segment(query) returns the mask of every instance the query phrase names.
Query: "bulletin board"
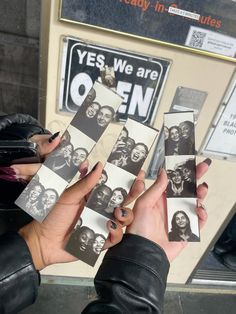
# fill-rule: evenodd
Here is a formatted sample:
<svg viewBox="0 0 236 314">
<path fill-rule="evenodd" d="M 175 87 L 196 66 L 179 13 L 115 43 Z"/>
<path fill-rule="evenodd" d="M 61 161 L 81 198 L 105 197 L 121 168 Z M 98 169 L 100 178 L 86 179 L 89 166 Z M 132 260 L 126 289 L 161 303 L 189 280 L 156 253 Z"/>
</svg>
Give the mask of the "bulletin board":
<svg viewBox="0 0 236 314">
<path fill-rule="evenodd" d="M 159 98 L 155 104 L 157 109 L 152 122 L 152 126 L 158 129 L 162 128 L 164 112 L 168 112 L 175 96 L 176 90 L 180 87 L 206 92 L 206 96 L 196 123 L 196 149 L 199 149 L 209 129 L 212 120 L 216 113 L 234 73 L 235 65 L 233 61 L 200 54 L 176 47 L 159 44 L 157 41 L 148 41 L 142 38 L 108 31 L 62 20 L 60 10 L 60 0 L 42 1 L 41 65 L 40 108 L 40 121 L 53 132 L 63 131 L 73 118 L 73 114 L 58 109 L 60 105 L 60 91 L 61 63 L 63 58 L 62 43 L 62 38 L 67 37 L 76 38 L 91 45 L 107 47 L 119 51 L 125 49 L 128 53 L 144 56 L 151 56 L 158 59 L 169 60 L 171 63 L 166 80 Z M 182 284 L 186 283 L 203 255 L 212 244 L 221 226 L 232 209 L 235 202 L 235 189 L 232 184 L 236 171 L 236 163 L 214 158 L 208 174 L 201 180 L 207 182 L 210 188 L 209 196 L 205 202 L 209 218 L 206 226 L 201 232 L 201 243 L 189 243 L 188 246 L 171 265 L 167 283 Z M 85 278 L 94 278 L 97 268 L 92 268 L 80 262 L 51 266 L 42 272 L 46 276 L 61 276 L 78 280 Z M 122 128 L 122 123 L 117 122 L 108 127 L 98 146 L 92 153 L 89 161 L 91 167 L 99 160 L 103 162 L 107 159 L 106 151 L 111 149 L 116 139 L 115 133 Z M 148 169 L 153 152 L 152 150 L 145 165 L 145 169 Z M 145 181 L 147 187 L 153 183 L 153 179 L 149 179 Z M 198 161 L 205 160 L 205 155 L 197 156 Z M 222 181 L 218 178 L 224 178 L 224 186 L 222 189 Z M 224 166 L 227 161 L 227 167 Z M 226 34 L 231 36 L 234 34 Z"/>
</svg>

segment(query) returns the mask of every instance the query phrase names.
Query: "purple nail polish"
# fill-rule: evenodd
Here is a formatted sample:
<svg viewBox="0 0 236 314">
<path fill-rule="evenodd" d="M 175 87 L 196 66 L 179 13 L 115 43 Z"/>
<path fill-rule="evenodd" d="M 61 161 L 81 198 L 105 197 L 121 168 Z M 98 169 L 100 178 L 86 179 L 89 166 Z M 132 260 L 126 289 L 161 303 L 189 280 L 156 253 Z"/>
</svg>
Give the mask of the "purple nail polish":
<svg viewBox="0 0 236 314">
<path fill-rule="evenodd" d="M 100 162 L 97 162 L 92 169 L 91 172 L 93 172 L 96 168 L 99 163 Z"/>
<path fill-rule="evenodd" d="M 0 167 L 0 174 L 15 175 L 16 173 L 14 169 L 10 167 Z"/>
<path fill-rule="evenodd" d="M 212 161 L 210 158 L 206 158 L 203 162 L 205 162 L 209 167 L 211 165 Z"/>
<path fill-rule="evenodd" d="M 81 171 L 79 179 L 80 178 L 81 179 L 85 177 L 88 171 L 88 168 L 85 168 Z"/>
<path fill-rule="evenodd" d="M 16 182 L 19 180 L 15 177 L 17 176 L 5 174 L 1 174 L 3 175 L 0 175 L 0 180 L 10 181 L 15 182 Z"/>
<path fill-rule="evenodd" d="M 48 140 L 49 144 L 50 143 L 57 137 L 59 137 L 57 136 L 61 133 L 59 132 L 57 132 L 53 134 Z"/>
<path fill-rule="evenodd" d="M 121 215 L 122 217 L 126 217 L 128 213 L 125 209 L 121 208 L 120 211 L 121 209 Z"/>
<path fill-rule="evenodd" d="M 115 230 L 117 229 L 117 224 L 115 222 L 111 221 L 111 228 Z"/>
</svg>

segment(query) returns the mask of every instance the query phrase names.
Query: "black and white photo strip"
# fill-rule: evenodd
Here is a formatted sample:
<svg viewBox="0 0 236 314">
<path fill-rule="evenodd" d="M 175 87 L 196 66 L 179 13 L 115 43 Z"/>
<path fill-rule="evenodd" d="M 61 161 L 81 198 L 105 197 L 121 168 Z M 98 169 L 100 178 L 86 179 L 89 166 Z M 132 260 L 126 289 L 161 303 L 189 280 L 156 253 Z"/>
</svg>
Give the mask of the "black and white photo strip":
<svg viewBox="0 0 236 314">
<path fill-rule="evenodd" d="M 196 214 L 196 198 L 167 198 L 168 216 L 168 235 L 169 241 L 179 242 L 180 241 L 195 242 L 199 242 L 200 240 L 199 230 L 198 217 Z"/>
<path fill-rule="evenodd" d="M 61 180 L 65 181 L 64 189 L 59 192 L 56 199 L 55 198 L 54 205 L 63 191 L 79 170 L 79 165 L 86 159 L 98 140 L 102 135 L 108 125 L 112 120 L 116 111 L 122 102 L 122 98 L 112 90 L 98 82 L 96 82 L 90 92 L 93 91 L 95 95 L 94 99 L 99 101 L 100 105 L 103 107 L 109 107 L 112 114 L 108 119 L 107 115 L 103 116 L 101 114 L 100 119 L 106 121 L 100 131 L 96 130 L 93 124 L 89 119 L 86 123 L 86 129 L 83 121 L 86 120 L 86 109 L 88 106 L 88 99 L 90 99 L 90 95 L 88 95 L 68 127 L 62 136 L 61 142 L 58 148 L 55 149 L 46 159 L 43 164 L 43 172 L 40 168 L 36 175 L 42 177 L 41 171 L 48 179 L 51 175 L 51 173 L 55 174 L 53 181 L 49 180 L 51 184 L 50 188 L 57 190 L 57 187 Z M 26 207 L 20 194 L 15 204 L 20 207 L 34 218 L 40 222 L 44 220 L 49 212 L 49 210 L 44 211 L 44 216 L 38 216 L 38 214 L 34 215 L 33 211 Z M 95 136 L 91 137 L 91 133 L 96 134 L 96 140 Z M 21 193 L 25 196 L 25 190 Z M 46 172 L 44 168 L 48 169 L 48 173 Z M 31 186 L 31 182 L 27 185 Z"/>
<path fill-rule="evenodd" d="M 75 116 L 71 122 L 71 125 L 77 128 L 92 139 L 97 142 L 107 127 L 109 123 L 113 120 L 116 112 L 122 101 L 122 98 L 111 89 L 104 85 L 98 82 L 95 82 L 94 86 L 89 92 L 82 105 L 79 111 Z"/>
<path fill-rule="evenodd" d="M 131 171 L 129 171 L 129 167 L 122 168 L 120 164 L 112 163 L 108 160 L 104 168 L 103 172 L 99 181 L 91 193 L 81 217 L 83 219 L 84 215 L 87 215 L 87 211 L 94 213 L 94 219 L 97 219 L 98 215 L 103 217 L 107 220 L 110 219 L 114 219 L 113 213 L 115 208 L 121 206 L 125 200 L 134 181 L 137 175 L 141 169 L 147 155 L 155 139 L 158 134 L 158 130 L 152 128 L 144 125 L 132 119 L 127 119 L 127 121 L 120 133 L 110 156 L 116 151 L 117 155 L 120 151 L 121 147 L 127 148 L 127 140 L 130 135 L 133 145 L 134 150 L 136 142 L 140 145 L 145 145 L 146 149 L 143 152 L 138 149 L 133 161 L 137 163 L 134 174 L 134 168 L 131 162 L 127 164 L 131 166 Z M 89 257 L 77 250 L 72 249 L 79 246 L 76 244 L 77 238 L 72 236 L 69 240 L 66 250 L 71 254 L 88 264 L 93 266 L 94 260 L 90 264 Z M 129 154 L 125 150 L 125 156 L 121 155 L 121 159 L 126 159 L 131 156 L 132 148 L 128 148 Z M 108 235 L 106 225 L 104 225 L 103 234 Z M 118 151 L 115 150 L 119 147 Z M 98 259 L 99 254 L 97 256 Z"/>
<path fill-rule="evenodd" d="M 17 197 L 16 203 L 19 207 L 23 209 L 37 221 L 42 222 L 48 214 L 58 199 L 61 194 L 65 189 L 68 184 L 68 182 L 46 167 L 42 165 L 38 172 L 32 179 L 24 190 L 18 198 Z"/>
<path fill-rule="evenodd" d="M 145 125 L 138 122 L 132 119 L 128 119 L 126 125 L 122 130 L 117 140 L 107 161 L 112 164 L 121 168 L 135 175 L 136 176 L 139 172 L 146 158 L 156 136 L 157 136 L 158 132 L 157 130 Z"/>
<path fill-rule="evenodd" d="M 65 248 L 66 251 L 70 252 L 73 256 L 77 257 L 82 261 L 86 263 L 91 266 L 94 266 L 98 258 L 105 243 L 108 233 L 106 230 L 107 219 L 101 215 L 93 211 L 88 208 L 85 208 L 82 215 L 78 221 L 71 235 L 70 239 Z"/>
<path fill-rule="evenodd" d="M 165 145 L 165 156 L 182 155 L 195 155 L 195 145 L 194 128 L 193 111 L 187 111 L 185 112 L 175 112 L 165 113 L 164 117 L 165 119 L 164 123 Z"/>
<path fill-rule="evenodd" d="M 196 205 L 196 164 L 195 149 L 194 126 L 194 118 L 193 111 L 187 111 L 189 112 L 167 113 L 164 116 L 165 146 L 165 166 L 168 178 L 168 185 L 166 190 L 167 204 L 170 204 L 171 199 L 171 208 L 168 207 L 168 216 L 170 220 L 169 211 L 170 209 L 172 213 L 175 212 L 181 211 L 177 205 L 182 202 L 184 204 L 189 204 L 188 199 L 193 200 L 194 206 L 194 214 L 196 218 L 197 228 L 198 226 L 198 222 L 197 215 L 195 211 Z M 185 229 L 184 224 L 182 229 L 174 223 L 180 216 L 187 221 L 190 226 L 191 221 L 186 212 L 186 207 L 185 210 L 185 214 L 178 213 L 171 221 L 178 227 L 178 232 L 183 232 L 182 237 L 173 237 L 170 229 L 168 229 L 169 235 L 169 241 L 187 241 L 191 242 L 199 241 L 199 233 L 198 231 L 197 239 L 193 237 L 184 237 Z M 170 221 L 168 219 L 168 226 L 172 228 L 170 225 Z"/>
<path fill-rule="evenodd" d="M 168 178 L 168 184 L 166 192 L 167 197 L 192 197 L 192 198 L 196 197 L 196 165 L 195 156 L 184 155 L 182 156 L 166 156 L 165 161 L 165 166 Z"/>
</svg>

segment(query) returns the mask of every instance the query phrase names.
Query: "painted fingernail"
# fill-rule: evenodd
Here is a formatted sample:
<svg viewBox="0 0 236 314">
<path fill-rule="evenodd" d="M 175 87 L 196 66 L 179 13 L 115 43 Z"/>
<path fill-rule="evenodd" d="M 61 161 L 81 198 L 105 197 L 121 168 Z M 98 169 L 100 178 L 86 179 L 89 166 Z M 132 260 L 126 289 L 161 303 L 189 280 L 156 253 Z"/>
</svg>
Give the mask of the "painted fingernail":
<svg viewBox="0 0 236 314">
<path fill-rule="evenodd" d="M 203 182 L 202 185 L 203 185 L 207 188 L 208 188 L 208 184 L 205 182 Z"/>
<path fill-rule="evenodd" d="M 59 132 L 57 132 L 53 134 L 48 140 L 49 144 L 50 143 L 57 137 L 59 137 L 57 136 L 61 133 Z"/>
<path fill-rule="evenodd" d="M 92 172 L 96 169 L 99 163 L 98 161 L 94 166 L 91 171 Z"/>
<path fill-rule="evenodd" d="M 15 175 L 1 174 L 0 176 L 0 180 L 11 181 L 18 181 L 18 180 Z"/>
<path fill-rule="evenodd" d="M 111 221 L 111 228 L 115 230 L 116 228 L 117 230 L 117 224 L 115 222 Z"/>
<path fill-rule="evenodd" d="M 119 210 L 121 211 L 121 215 L 122 217 L 126 217 L 128 214 L 127 210 L 126 210 L 122 208 Z"/>
<path fill-rule="evenodd" d="M 212 161 L 210 158 L 208 158 L 203 161 L 204 162 L 209 166 L 211 165 Z"/>
<path fill-rule="evenodd" d="M 80 178 L 81 179 L 85 177 L 88 171 L 88 168 L 85 168 L 81 171 L 79 179 Z"/>
<path fill-rule="evenodd" d="M 0 167 L 0 174 L 15 175 L 16 173 L 14 169 L 15 168 L 9 167 Z"/>
</svg>

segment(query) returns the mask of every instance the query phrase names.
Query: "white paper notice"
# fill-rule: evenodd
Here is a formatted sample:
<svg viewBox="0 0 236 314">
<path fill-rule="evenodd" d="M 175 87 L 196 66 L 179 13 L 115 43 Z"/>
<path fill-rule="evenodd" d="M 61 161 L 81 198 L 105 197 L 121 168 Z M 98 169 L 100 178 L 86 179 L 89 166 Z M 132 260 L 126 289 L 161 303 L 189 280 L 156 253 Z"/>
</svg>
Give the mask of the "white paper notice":
<svg viewBox="0 0 236 314">
<path fill-rule="evenodd" d="M 191 26 L 188 34 L 186 40 L 185 44 L 186 46 L 215 53 L 230 57 L 235 57 L 236 53 L 236 38 L 235 38 L 205 29 L 197 27 Z"/>
</svg>

